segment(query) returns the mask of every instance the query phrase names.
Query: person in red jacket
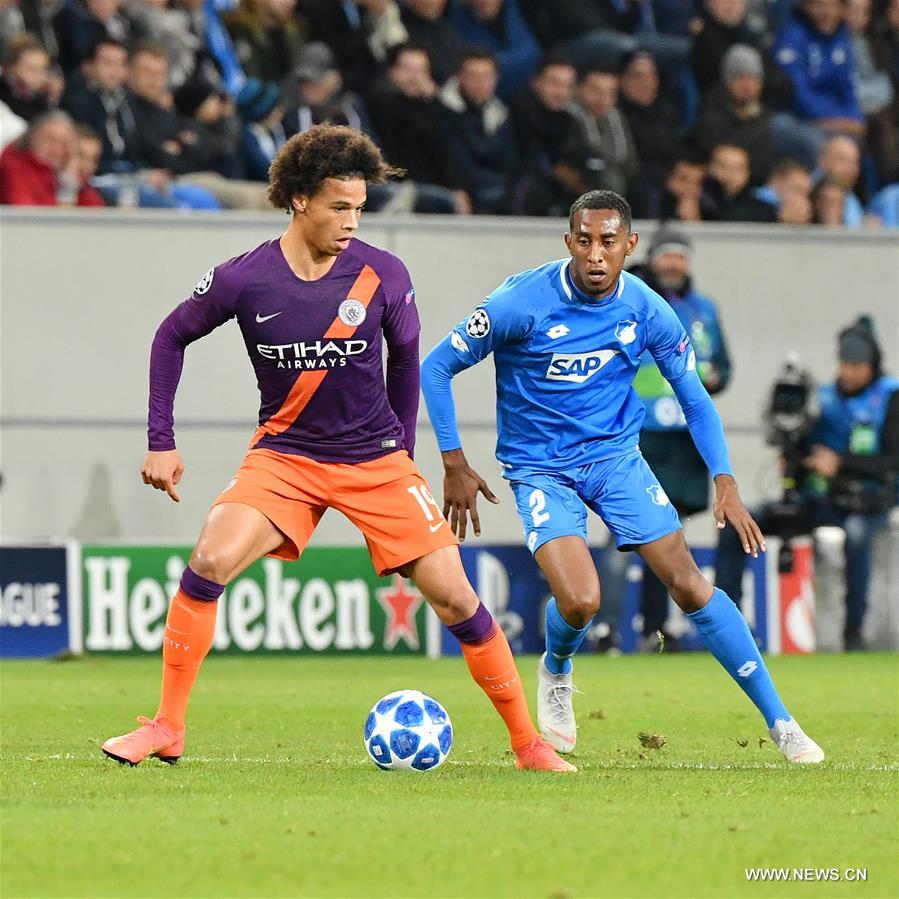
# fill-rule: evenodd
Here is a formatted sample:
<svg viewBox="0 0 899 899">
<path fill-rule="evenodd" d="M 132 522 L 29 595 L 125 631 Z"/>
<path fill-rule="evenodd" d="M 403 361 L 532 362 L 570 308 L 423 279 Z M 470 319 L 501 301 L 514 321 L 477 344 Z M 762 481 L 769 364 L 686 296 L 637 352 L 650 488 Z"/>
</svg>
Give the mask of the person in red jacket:
<svg viewBox="0 0 899 899">
<path fill-rule="evenodd" d="M 38 118 L 22 139 L 7 146 L 0 155 L 0 203 L 10 205 L 43 206 L 105 206 L 101 197 L 80 175 L 78 169 L 78 149 L 74 125 L 66 113 L 55 111 Z"/>
</svg>

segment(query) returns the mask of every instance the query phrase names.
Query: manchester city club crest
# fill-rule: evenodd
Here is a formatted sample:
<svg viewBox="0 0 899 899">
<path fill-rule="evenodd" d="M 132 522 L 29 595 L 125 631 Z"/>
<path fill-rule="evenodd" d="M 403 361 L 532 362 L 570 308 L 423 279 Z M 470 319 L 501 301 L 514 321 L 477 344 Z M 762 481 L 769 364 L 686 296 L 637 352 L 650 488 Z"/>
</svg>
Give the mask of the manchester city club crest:
<svg viewBox="0 0 899 899">
<path fill-rule="evenodd" d="M 365 320 L 366 314 L 366 309 L 363 303 L 358 300 L 349 298 L 343 301 L 338 308 L 338 316 L 341 322 L 346 325 L 352 327 L 358 327 Z"/>
</svg>

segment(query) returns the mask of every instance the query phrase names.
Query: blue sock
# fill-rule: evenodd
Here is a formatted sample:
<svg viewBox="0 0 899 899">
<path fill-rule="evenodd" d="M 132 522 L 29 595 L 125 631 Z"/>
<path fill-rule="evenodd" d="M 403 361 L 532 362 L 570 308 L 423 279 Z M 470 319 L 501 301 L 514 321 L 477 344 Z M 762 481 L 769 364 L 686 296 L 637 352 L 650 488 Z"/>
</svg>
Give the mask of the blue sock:
<svg viewBox="0 0 899 899">
<path fill-rule="evenodd" d="M 779 696 L 750 631 L 740 611 L 724 591 L 716 588 L 706 607 L 687 615 L 700 633 L 707 648 L 749 697 L 763 715 L 769 728 L 773 726 L 776 719 L 787 721 L 791 718 Z"/>
<path fill-rule="evenodd" d="M 576 629 L 566 622 L 559 611 L 555 597 L 551 597 L 546 607 L 546 655 L 545 664 L 550 673 L 557 675 L 570 673 L 572 669 L 571 659 L 581 644 L 589 628 L 590 623 L 581 629 Z"/>
</svg>

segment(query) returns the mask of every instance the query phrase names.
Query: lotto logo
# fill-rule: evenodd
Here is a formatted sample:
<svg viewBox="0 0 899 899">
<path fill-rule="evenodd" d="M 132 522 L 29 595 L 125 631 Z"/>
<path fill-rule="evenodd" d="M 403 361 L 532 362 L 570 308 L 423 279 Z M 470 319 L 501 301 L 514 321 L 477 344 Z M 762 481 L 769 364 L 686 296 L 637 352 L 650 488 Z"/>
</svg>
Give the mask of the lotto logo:
<svg viewBox="0 0 899 899">
<path fill-rule="evenodd" d="M 742 678 L 747 678 L 758 669 L 758 663 L 753 660 L 748 660 L 737 669 L 738 676 Z"/>
</svg>

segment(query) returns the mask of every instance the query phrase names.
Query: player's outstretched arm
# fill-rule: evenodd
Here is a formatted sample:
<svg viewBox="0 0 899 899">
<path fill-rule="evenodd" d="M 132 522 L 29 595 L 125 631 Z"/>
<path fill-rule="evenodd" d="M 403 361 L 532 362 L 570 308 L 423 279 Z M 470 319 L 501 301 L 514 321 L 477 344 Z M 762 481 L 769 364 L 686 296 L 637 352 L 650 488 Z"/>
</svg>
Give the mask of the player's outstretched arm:
<svg viewBox="0 0 899 899">
<path fill-rule="evenodd" d="M 480 492 L 491 503 L 498 504 L 499 500 L 490 489 L 486 482 L 469 464 L 461 448 L 442 452 L 444 471 L 444 495 L 443 514 L 448 520 L 452 530 L 463 542 L 466 535 L 469 515 L 475 536 L 481 536 L 479 516 L 477 510 L 477 497 Z"/>
<path fill-rule="evenodd" d="M 475 535 L 480 536 L 480 524 L 477 508 L 477 497 L 480 492 L 492 503 L 499 502 L 484 480 L 468 463 L 461 448 L 461 439 L 458 431 L 451 382 L 455 375 L 476 363 L 479 359 L 469 352 L 460 352 L 457 346 L 461 340 L 457 332 L 453 332 L 433 349 L 424 360 L 421 371 L 421 386 L 431 422 L 434 428 L 441 453 L 445 472 L 443 513 L 461 541 L 466 537 L 469 516 Z"/>
<path fill-rule="evenodd" d="M 165 491 L 173 501 L 180 502 L 180 496 L 175 488 L 180 481 L 184 470 L 183 462 L 177 449 L 165 451 L 148 451 L 141 469 L 141 475 L 144 484 L 152 486 L 156 489 Z"/>
<path fill-rule="evenodd" d="M 751 515 L 739 495 L 737 484 L 733 476 L 729 474 L 719 474 L 714 478 L 716 493 L 713 511 L 719 529 L 723 529 L 728 522 L 734 527 L 740 537 L 744 551 L 754 557 L 758 557 L 758 552 L 766 550 L 765 540 L 760 528 Z"/>
</svg>

